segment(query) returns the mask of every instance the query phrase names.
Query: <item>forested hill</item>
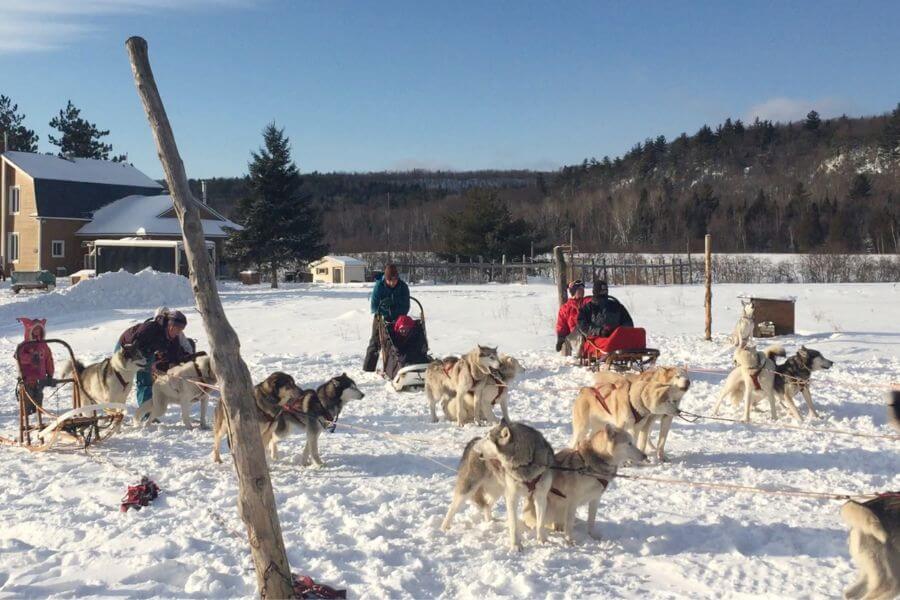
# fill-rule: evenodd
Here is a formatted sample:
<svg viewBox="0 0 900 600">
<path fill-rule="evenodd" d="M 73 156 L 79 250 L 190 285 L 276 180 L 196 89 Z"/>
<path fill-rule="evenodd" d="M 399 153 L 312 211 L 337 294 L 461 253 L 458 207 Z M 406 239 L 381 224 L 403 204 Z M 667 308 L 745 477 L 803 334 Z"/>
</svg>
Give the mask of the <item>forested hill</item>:
<svg viewBox="0 0 900 600">
<path fill-rule="evenodd" d="M 305 189 L 324 210 L 329 246 L 342 252 L 391 249 L 441 250 L 444 215 L 459 210 L 472 190 L 489 189 L 507 203 L 512 216 L 525 218 L 539 229 L 546 244 L 566 239 L 569 226 L 574 226 L 579 248 L 612 251 L 681 251 L 708 232 L 714 234 L 717 251 L 837 251 L 900 252 L 900 104 L 893 112 L 877 117 L 821 119 L 813 111 L 804 121 L 782 124 L 758 120 L 749 124 L 730 119 L 713 127 L 704 125 L 693 135 L 683 134 L 671 141 L 661 136 L 646 139 L 618 158 L 592 158 L 552 173 L 522 171 L 365 173 L 304 174 Z M 240 221 L 231 208 L 247 190 L 244 178 L 208 179 L 210 203 Z M 199 182 L 192 182 L 198 196 Z"/>
</svg>

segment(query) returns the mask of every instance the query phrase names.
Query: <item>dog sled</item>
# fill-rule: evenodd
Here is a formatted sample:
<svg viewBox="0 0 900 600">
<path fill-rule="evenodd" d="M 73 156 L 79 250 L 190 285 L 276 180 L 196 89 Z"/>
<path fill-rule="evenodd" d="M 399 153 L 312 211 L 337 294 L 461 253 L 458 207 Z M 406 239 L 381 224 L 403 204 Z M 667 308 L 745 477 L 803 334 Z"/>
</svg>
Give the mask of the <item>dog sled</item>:
<svg viewBox="0 0 900 600">
<path fill-rule="evenodd" d="M 46 451 L 55 446 L 63 446 L 70 449 L 82 449 L 108 438 L 120 429 L 127 406 L 120 403 L 94 403 L 88 396 L 88 404 L 83 403 L 85 392 L 77 372 L 73 370 L 71 377 L 58 379 L 50 376 L 36 380 L 28 375 L 30 364 L 42 349 L 48 352 L 51 345 L 61 346 L 74 363 L 75 356 L 69 344 L 59 339 L 24 340 L 16 347 L 15 356 L 19 373 L 15 393 L 18 410 L 18 438 L 12 439 L 0 436 L 0 443 L 27 448 L 31 451 Z M 60 408 L 59 394 L 68 385 L 72 385 L 71 407 Z M 56 397 L 55 411 L 48 410 L 46 403 Z M 49 389 L 54 390 L 48 394 L 43 393 Z"/>
<path fill-rule="evenodd" d="M 425 387 L 425 371 L 432 359 L 429 353 L 424 310 L 422 305 L 416 298 L 410 297 L 411 301 L 417 305 L 419 316 L 412 319 L 412 328 L 404 337 L 395 332 L 394 323 L 380 319 L 379 336 L 383 369 L 382 374 L 390 383 L 395 391 L 410 391 Z"/>
<path fill-rule="evenodd" d="M 605 369 L 622 372 L 627 371 L 635 371 L 640 372 L 653 365 L 659 356 L 659 349 L 646 348 L 646 332 L 644 328 L 619 326 L 609 337 L 589 337 L 584 339 L 579 357 L 580 365 L 589 367 L 593 370 Z"/>
</svg>

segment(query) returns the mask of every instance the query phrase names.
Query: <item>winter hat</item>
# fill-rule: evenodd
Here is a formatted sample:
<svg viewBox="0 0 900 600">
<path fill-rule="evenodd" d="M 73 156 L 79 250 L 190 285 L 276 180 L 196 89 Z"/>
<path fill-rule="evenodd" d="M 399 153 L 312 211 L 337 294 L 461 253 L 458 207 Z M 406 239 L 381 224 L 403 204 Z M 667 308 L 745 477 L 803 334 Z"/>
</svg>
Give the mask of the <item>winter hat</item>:
<svg viewBox="0 0 900 600">
<path fill-rule="evenodd" d="M 402 315 L 396 319 L 393 326 L 395 334 L 402 335 L 404 336 L 409 334 L 415 326 L 415 321 L 407 315 Z"/>
<path fill-rule="evenodd" d="M 167 323 L 173 323 L 177 325 L 181 325 L 183 327 L 187 325 L 187 320 L 185 315 L 181 311 L 176 310 L 172 311 L 169 311 L 166 316 Z"/>
<path fill-rule="evenodd" d="M 604 296 L 608 295 L 608 283 L 604 280 L 596 280 L 593 284 L 593 290 L 592 292 L 594 297 Z"/>
<path fill-rule="evenodd" d="M 579 280 L 575 280 L 568 285 L 568 291 L 571 297 L 574 297 L 579 289 L 584 291 L 585 286 L 583 280 L 577 279 Z"/>
<path fill-rule="evenodd" d="M 21 317 L 16 319 L 23 324 L 25 331 L 25 341 L 42 340 L 45 336 L 45 329 L 46 319 L 32 319 Z"/>
<path fill-rule="evenodd" d="M 399 278 L 399 273 L 398 269 L 396 265 L 392 263 L 386 265 L 384 272 L 384 278 L 385 280 L 394 278 L 395 277 Z"/>
</svg>

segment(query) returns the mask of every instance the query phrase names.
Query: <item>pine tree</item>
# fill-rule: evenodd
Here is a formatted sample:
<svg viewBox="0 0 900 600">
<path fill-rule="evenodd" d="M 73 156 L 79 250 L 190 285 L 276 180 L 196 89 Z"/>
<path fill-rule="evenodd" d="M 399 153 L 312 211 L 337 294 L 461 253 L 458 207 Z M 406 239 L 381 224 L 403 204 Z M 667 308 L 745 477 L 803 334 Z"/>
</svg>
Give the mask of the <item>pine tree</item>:
<svg viewBox="0 0 900 600">
<path fill-rule="evenodd" d="M 4 95 L 0 95 L 0 137 L 6 133 L 8 146 L 5 150 L 29 152 L 37 152 L 38 135 L 32 130 L 25 127 L 24 123 L 25 115 L 17 113 L 18 107 L 10 98 Z"/>
<path fill-rule="evenodd" d="M 862 200 L 871 196 L 872 191 L 872 187 L 868 177 L 864 173 L 860 173 L 853 177 L 850 187 L 849 194 L 848 194 L 851 200 Z"/>
<path fill-rule="evenodd" d="M 811 110 L 807 115 L 803 125 L 804 128 L 809 131 L 817 131 L 821 125 L 821 121 L 819 113 L 815 110 Z"/>
<path fill-rule="evenodd" d="M 900 158 L 900 102 L 894 110 L 893 110 L 886 124 L 881 137 L 881 146 L 884 152 L 893 158 Z"/>
<path fill-rule="evenodd" d="M 466 194 L 466 203 L 462 210 L 449 213 L 440 225 L 439 235 L 442 256 L 463 256 L 471 259 L 479 256 L 490 259 L 499 259 L 505 254 L 510 257 L 519 256 L 528 252 L 533 240 L 537 249 L 542 237 L 531 224 L 521 219 L 513 219 L 507 206 L 493 190 L 474 190 Z"/>
<path fill-rule="evenodd" d="M 278 269 L 290 263 L 306 262 L 319 257 L 328 250 L 324 242 L 321 213 L 312 203 L 310 197 L 301 192 L 302 182 L 298 169 L 291 159 L 289 139 L 272 123 L 263 130 L 264 147 L 253 153 L 249 168 L 249 184 L 251 195 L 242 199 L 237 208 L 239 219 L 244 228 L 239 231 L 231 231 L 226 246 L 227 254 L 241 263 L 267 267 L 270 272 L 272 288 L 278 288 Z"/>
<path fill-rule="evenodd" d="M 60 147 L 58 155 L 62 157 L 73 158 L 87 158 L 109 160 L 113 148 L 111 144 L 102 143 L 101 139 L 109 134 L 109 130 L 99 130 L 95 124 L 83 119 L 80 115 L 81 111 L 69 100 L 65 109 L 59 111 L 59 114 L 50 121 L 49 125 L 60 132 L 60 137 L 49 136 L 50 143 Z M 113 156 L 111 161 L 120 162 L 127 160 L 126 155 Z"/>
<path fill-rule="evenodd" d="M 688 230 L 692 238 L 702 238 L 708 231 L 708 226 L 713 214 L 719 206 L 719 200 L 714 194 L 712 187 L 705 182 L 701 187 L 699 193 L 695 190 L 685 210 L 685 219 L 687 223 Z"/>
</svg>

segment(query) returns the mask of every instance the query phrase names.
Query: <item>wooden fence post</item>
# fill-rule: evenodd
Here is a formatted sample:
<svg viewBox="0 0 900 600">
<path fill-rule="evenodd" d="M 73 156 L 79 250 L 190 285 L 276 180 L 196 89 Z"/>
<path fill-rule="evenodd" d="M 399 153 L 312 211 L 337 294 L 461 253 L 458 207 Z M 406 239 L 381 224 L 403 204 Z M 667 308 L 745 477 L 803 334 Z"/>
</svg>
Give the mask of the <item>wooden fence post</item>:
<svg viewBox="0 0 900 600">
<path fill-rule="evenodd" d="M 501 282 L 505 284 L 507 283 L 506 258 L 506 254 L 502 254 L 501 271 Z"/>
<path fill-rule="evenodd" d="M 526 256 L 524 253 L 522 256 L 522 265 L 523 284 L 527 286 L 527 271 Z"/>
<path fill-rule="evenodd" d="M 561 307 L 567 301 L 568 297 L 567 286 L 568 282 L 567 278 L 565 258 L 562 245 L 553 247 L 553 253 L 556 272 L 557 289 L 559 304 Z M 570 352 L 568 344 L 563 344 L 563 352 L 564 356 L 568 356 Z"/>
<path fill-rule="evenodd" d="M 139 37 L 130 37 L 126 42 L 136 87 L 146 113 L 181 227 L 193 291 L 209 340 L 213 368 L 221 388 L 221 400 L 230 432 L 231 450 L 238 481 L 238 510 L 247 528 L 259 595 L 265 598 L 289 598 L 293 596 L 293 585 L 259 427 L 250 372 L 240 355 L 239 341 L 224 312 L 208 257 L 197 202 L 191 194 L 183 164 L 150 66 L 146 41 Z"/>
<path fill-rule="evenodd" d="M 707 341 L 711 340 L 711 332 L 712 318 L 711 313 L 712 297 L 711 286 L 712 282 L 711 261 L 711 234 L 705 235 L 705 338 Z"/>
</svg>

